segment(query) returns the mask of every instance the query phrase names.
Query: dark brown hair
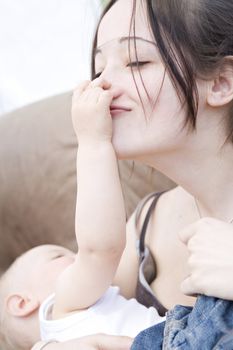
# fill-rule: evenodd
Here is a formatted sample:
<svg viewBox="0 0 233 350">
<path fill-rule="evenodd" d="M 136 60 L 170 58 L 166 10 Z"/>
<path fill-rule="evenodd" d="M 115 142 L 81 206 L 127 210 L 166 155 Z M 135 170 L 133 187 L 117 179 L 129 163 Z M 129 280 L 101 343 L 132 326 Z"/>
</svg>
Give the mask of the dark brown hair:
<svg viewBox="0 0 233 350">
<path fill-rule="evenodd" d="M 222 66 L 227 63 L 233 65 L 233 61 L 227 60 L 227 57 L 233 55 L 233 1 L 231 0 L 133 0 L 133 10 L 131 22 L 133 28 L 135 17 L 135 4 L 139 1 L 145 6 L 149 23 L 156 43 L 162 59 L 178 95 L 183 102 L 187 109 L 186 123 L 195 128 L 198 105 L 198 93 L 196 81 L 197 77 L 208 78 Z M 227 122 L 227 138 L 233 142 L 233 103 L 231 103 L 230 110 Z M 94 41 L 92 61 L 92 77 L 95 73 L 94 58 L 94 53 L 97 43 L 98 28 Z M 105 9 L 100 21 L 105 14 L 117 0 L 112 0 Z M 233 74 L 231 69 L 228 74 Z"/>
</svg>

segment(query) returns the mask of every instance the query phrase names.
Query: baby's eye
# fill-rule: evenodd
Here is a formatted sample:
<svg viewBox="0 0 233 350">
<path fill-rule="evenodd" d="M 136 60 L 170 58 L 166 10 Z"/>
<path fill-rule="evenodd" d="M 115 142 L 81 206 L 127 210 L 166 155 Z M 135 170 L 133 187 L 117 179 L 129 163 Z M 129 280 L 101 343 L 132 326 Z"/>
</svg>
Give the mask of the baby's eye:
<svg viewBox="0 0 233 350">
<path fill-rule="evenodd" d="M 129 63 L 128 62 L 127 67 L 139 67 L 147 64 L 151 62 L 149 61 L 133 61 Z"/>
<path fill-rule="evenodd" d="M 64 257 L 64 254 L 60 253 L 62 254 L 58 254 L 56 255 L 52 258 L 53 260 L 58 259 Z"/>
</svg>

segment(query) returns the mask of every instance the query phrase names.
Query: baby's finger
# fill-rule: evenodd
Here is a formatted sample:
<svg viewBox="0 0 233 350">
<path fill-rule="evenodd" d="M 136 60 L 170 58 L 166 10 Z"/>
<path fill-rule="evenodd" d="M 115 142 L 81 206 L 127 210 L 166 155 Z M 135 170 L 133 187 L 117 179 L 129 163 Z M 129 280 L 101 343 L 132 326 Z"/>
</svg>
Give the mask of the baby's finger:
<svg viewBox="0 0 233 350">
<path fill-rule="evenodd" d="M 93 88 L 87 88 L 84 92 L 82 96 L 83 97 L 83 101 L 88 103 L 93 102 L 91 103 L 97 104 L 99 100 L 100 96 L 103 92 L 103 90 L 101 88 L 97 87 Z"/>
<path fill-rule="evenodd" d="M 104 79 L 100 77 L 96 79 L 91 82 L 90 87 L 99 87 L 103 89 L 103 90 L 107 90 L 110 89 L 111 85 L 111 84 Z"/>
<path fill-rule="evenodd" d="M 74 89 L 72 98 L 74 99 L 80 96 L 86 89 L 90 84 L 90 81 L 86 80 L 82 82 Z"/>
<path fill-rule="evenodd" d="M 109 108 L 110 110 L 110 106 L 113 98 L 113 94 L 110 91 L 106 90 L 107 91 L 103 91 L 99 96 L 99 98 L 98 102 L 101 103 L 104 108 Z"/>
</svg>

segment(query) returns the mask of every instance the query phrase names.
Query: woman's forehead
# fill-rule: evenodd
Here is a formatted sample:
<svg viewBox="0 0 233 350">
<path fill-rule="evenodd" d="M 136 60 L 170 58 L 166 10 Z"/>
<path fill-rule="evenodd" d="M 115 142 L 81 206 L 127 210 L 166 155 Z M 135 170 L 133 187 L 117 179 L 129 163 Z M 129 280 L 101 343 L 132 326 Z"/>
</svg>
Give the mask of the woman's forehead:
<svg viewBox="0 0 233 350">
<path fill-rule="evenodd" d="M 101 47 L 106 44 L 116 41 L 122 41 L 121 39 L 126 37 L 133 36 L 141 37 L 147 40 L 153 41 L 153 37 L 149 29 L 148 22 L 146 18 L 145 9 L 141 1 L 136 1 L 136 6 L 134 18 L 135 20 L 135 25 L 131 23 L 132 16 L 133 12 L 133 0 L 118 0 L 109 10 L 104 16 L 101 22 L 98 30 L 97 41 L 97 46 Z"/>
<path fill-rule="evenodd" d="M 114 50 L 117 50 L 119 47 L 128 50 L 129 47 L 133 49 L 136 47 L 146 48 L 148 52 L 148 44 L 153 50 L 156 46 L 156 45 L 154 41 L 146 39 L 142 37 L 132 36 L 125 36 L 127 37 L 116 38 L 104 43 L 103 45 L 97 47 L 94 51 L 94 57 L 95 57 L 99 54 L 110 51 L 111 53 L 113 49 Z"/>
</svg>

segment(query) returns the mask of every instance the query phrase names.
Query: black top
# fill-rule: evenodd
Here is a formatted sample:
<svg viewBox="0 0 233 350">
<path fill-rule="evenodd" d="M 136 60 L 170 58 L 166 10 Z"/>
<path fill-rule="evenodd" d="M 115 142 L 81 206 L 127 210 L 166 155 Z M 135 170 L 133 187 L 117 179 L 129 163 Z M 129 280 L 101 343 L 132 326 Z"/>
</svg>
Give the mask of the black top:
<svg viewBox="0 0 233 350">
<path fill-rule="evenodd" d="M 160 316 L 164 316 L 167 310 L 159 301 L 154 294 L 150 286 L 152 282 L 156 277 L 156 264 L 151 253 L 149 249 L 145 244 L 145 238 L 149 221 L 154 210 L 158 200 L 160 196 L 163 192 L 159 193 L 155 193 L 148 195 L 138 208 L 136 214 L 136 224 L 137 226 L 138 219 L 144 206 L 149 199 L 153 198 L 144 220 L 142 227 L 140 230 L 138 245 L 139 261 L 139 269 L 138 280 L 136 290 L 136 298 L 139 302 L 148 307 L 152 306 L 156 308 Z"/>
</svg>

